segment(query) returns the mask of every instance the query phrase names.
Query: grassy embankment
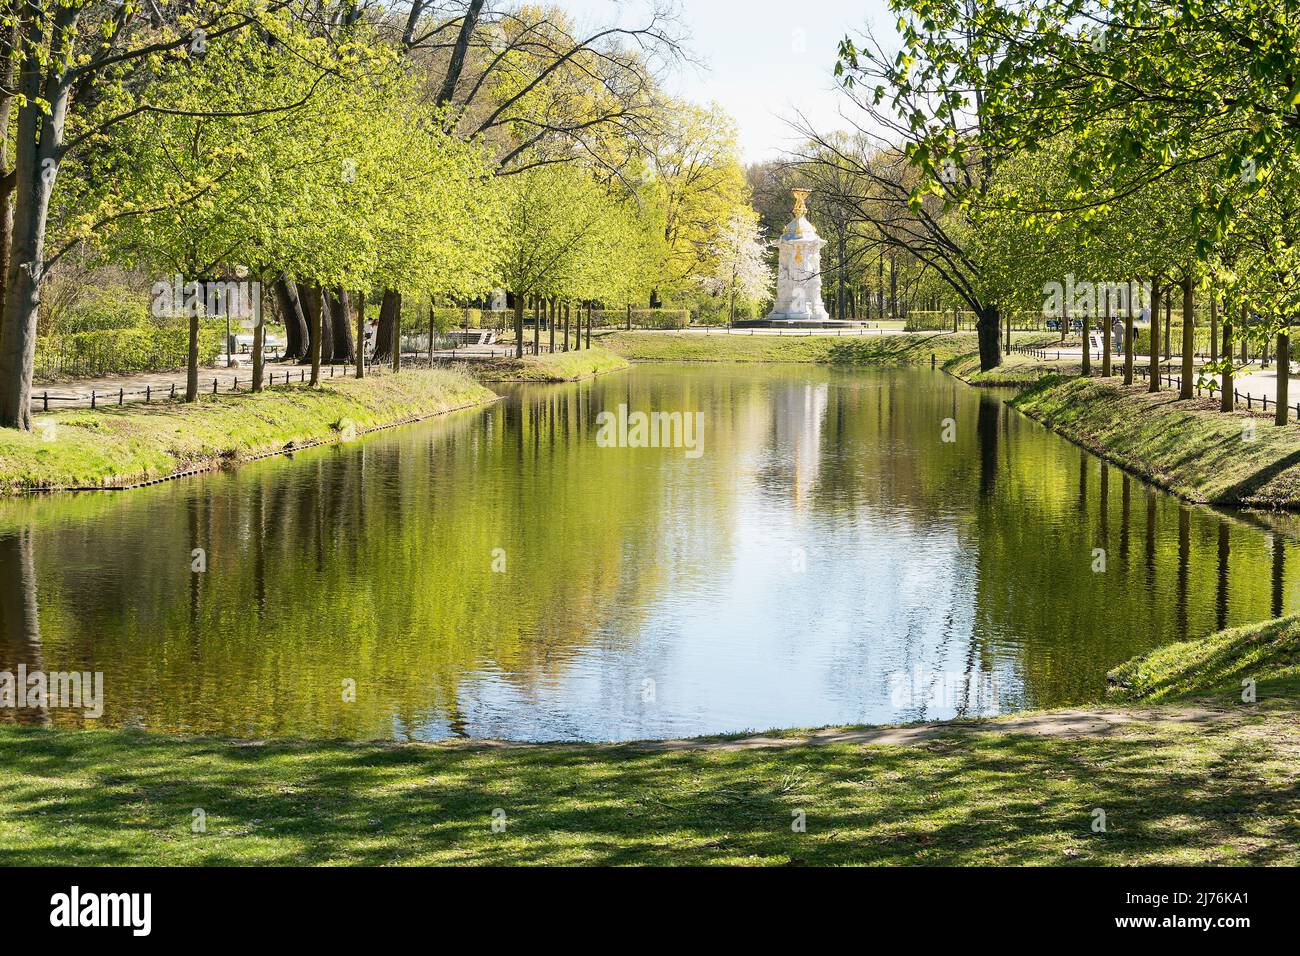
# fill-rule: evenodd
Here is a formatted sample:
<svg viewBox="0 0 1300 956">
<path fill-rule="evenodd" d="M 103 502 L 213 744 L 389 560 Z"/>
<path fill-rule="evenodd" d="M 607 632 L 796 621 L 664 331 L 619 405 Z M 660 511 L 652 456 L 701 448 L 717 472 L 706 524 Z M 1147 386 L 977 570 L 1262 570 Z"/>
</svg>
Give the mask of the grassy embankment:
<svg viewBox="0 0 1300 956">
<path fill-rule="evenodd" d="M 958 864 L 1300 864 L 1300 710 L 1297 693 L 1295 620 L 1215 635 L 1205 641 L 1165 648 L 1118 671 L 1149 697 L 1196 690 L 1202 698 L 1177 705 L 1109 707 L 1106 729 L 1081 734 L 1006 732 L 1000 721 L 953 723 L 909 744 L 837 743 L 725 748 L 715 741 L 667 749 L 639 746 L 354 745 L 330 742 L 247 742 L 151 735 L 132 731 L 60 731 L 0 726 L 0 864 Z M 1259 703 L 1240 703 L 1240 675 L 1260 677 Z M 1092 832 L 1094 809 L 1106 810 L 1107 831 Z M 191 832 L 196 808 L 206 813 L 206 833 Z M 798 811 L 806 814 L 806 833 L 791 830 Z M 492 830 L 496 810 L 504 811 L 505 832 Z"/>
<path fill-rule="evenodd" d="M 77 487 L 108 487 L 128 485 L 186 472 L 211 469 L 257 456 L 320 442 L 334 441 L 377 428 L 489 402 L 497 396 L 462 372 L 452 370 L 409 371 L 400 375 L 377 375 L 363 380 L 335 379 L 318 388 L 290 385 L 273 387 L 260 394 L 245 393 L 204 396 L 195 404 L 165 402 L 106 408 L 69 410 L 38 416 L 39 428 L 28 434 L 0 429 L 0 492 Z"/>
<path fill-rule="evenodd" d="M 932 355 L 939 364 L 979 351 L 975 333 L 844 334 L 792 335 L 687 332 L 631 332 L 605 331 L 594 336 L 603 347 L 635 361 L 708 362 L 818 363 L 847 365 L 929 363 Z M 1014 340 L 1019 344 L 1038 344 L 1052 338 L 1039 333 L 1016 333 Z"/>
<path fill-rule="evenodd" d="M 498 397 L 482 382 L 568 382 L 627 367 L 626 361 L 601 349 L 467 367 L 473 376 L 461 369 L 405 370 L 401 375 L 373 374 L 363 380 L 335 378 L 314 389 L 295 384 L 272 387 L 257 395 L 246 392 L 201 395 L 199 403 L 164 402 L 61 411 L 37 416 L 38 428 L 29 434 L 0 429 L 0 494 L 40 489 L 122 487 L 183 473 L 210 470 L 263 455 L 344 439 L 372 430 L 491 402 Z"/>
<path fill-rule="evenodd" d="M 943 364 L 944 370 L 970 385 L 981 387 L 1026 387 L 1036 384 L 1046 375 L 1053 374 L 1076 376 L 1081 373 L 1081 361 L 1078 357 L 1057 359 L 1050 357 L 1045 360 L 1021 353 L 1013 352 L 1003 356 L 1002 364 L 986 372 L 980 371 L 979 354 L 968 354 L 957 356 Z M 1050 346 L 1045 350 L 1049 356 L 1054 355 Z M 1060 345 L 1059 340 L 1055 340 L 1051 345 Z M 1077 338 L 1072 344 L 1078 348 Z"/>
<path fill-rule="evenodd" d="M 1276 428 L 1271 411 L 1240 409 L 1232 413 L 1220 412 L 1218 399 L 1207 396 L 1179 401 L 1175 387 L 1152 394 L 1141 377 L 1130 387 L 1122 386 L 1122 355 L 1115 358 L 1112 377 L 1100 379 L 1100 362 L 1093 363 L 1093 378 L 1082 379 L 1079 358 L 1055 360 L 1047 346 L 1048 360 L 1019 353 L 1008 354 L 999 368 L 981 373 L 976 355 L 959 356 L 944 364 L 945 370 L 972 385 L 1017 387 L 1023 390 L 1011 404 L 1030 417 L 1103 458 L 1191 502 L 1235 506 L 1300 509 L 1300 424 Z"/>
<path fill-rule="evenodd" d="M 1149 393 L 1143 384 L 1125 387 L 1120 379 L 1048 377 L 1021 393 L 1011 404 L 1032 418 L 1104 458 L 1192 502 L 1261 507 L 1300 508 L 1300 425 L 1275 426 L 1270 415 L 1242 410 L 1228 414 L 1219 411 L 1217 398 L 1178 399 L 1174 390 Z"/>
<path fill-rule="evenodd" d="M 628 368 L 631 364 L 624 358 L 598 346 L 590 349 L 535 356 L 526 356 L 521 359 L 505 359 L 475 366 L 473 371 L 476 378 L 488 382 L 521 382 L 554 383 L 576 381 Z"/>
<path fill-rule="evenodd" d="M 1164 646 L 1115 668 L 1109 675 L 1113 695 L 1121 699 L 1153 702 L 1210 691 L 1228 698 L 1243 693 L 1242 680 L 1254 680 L 1256 693 L 1261 698 L 1282 696 L 1300 701 L 1300 617 L 1290 617 L 1224 630 L 1204 639 Z"/>
</svg>

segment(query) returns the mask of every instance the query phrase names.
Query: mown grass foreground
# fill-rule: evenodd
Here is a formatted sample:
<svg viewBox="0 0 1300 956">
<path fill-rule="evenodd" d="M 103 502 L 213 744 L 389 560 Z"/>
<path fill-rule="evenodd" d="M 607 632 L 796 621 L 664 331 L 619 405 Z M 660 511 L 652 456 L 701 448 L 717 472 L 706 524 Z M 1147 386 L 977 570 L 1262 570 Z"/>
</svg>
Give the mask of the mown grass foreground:
<svg viewBox="0 0 1300 956">
<path fill-rule="evenodd" d="M 496 395 L 461 371 L 434 369 L 356 379 L 332 379 L 315 388 L 296 385 L 275 386 L 263 392 L 204 396 L 195 404 L 168 402 L 59 412 L 36 417 L 39 427 L 30 434 L 0 429 L 0 492 L 78 487 L 107 487 L 128 485 L 189 471 L 211 469 L 258 455 L 343 438 L 366 430 L 494 401 Z"/>
<path fill-rule="evenodd" d="M 686 749 L 664 752 L 627 746 L 398 746 L 289 742 L 252 743 L 156 736 L 130 731 L 55 731 L 7 726 L 0 730 L 0 864 L 266 864 L 745 864 L 749 865 L 930 864 L 973 865 L 1300 864 L 1300 714 L 1293 700 L 1267 698 L 1207 721 L 1136 721 L 1104 735 L 1073 738 L 997 733 L 997 722 L 946 728 L 944 735 L 906 746 L 839 744 L 753 749 Z M 1097 809 L 1105 811 L 1106 832 L 1093 832 Z"/>
<path fill-rule="evenodd" d="M 1012 401 L 1013 407 L 1096 454 L 1192 502 L 1242 506 L 1300 507 L 1300 425 L 1274 426 L 1271 417 L 1244 410 L 1223 414 L 1215 398 L 1180 400 L 1174 390 L 1149 393 L 1145 385 L 1124 386 L 1121 379 L 1070 379 L 1052 375 L 1044 378 Z"/>
<path fill-rule="evenodd" d="M 1070 713 L 1107 716 L 1106 729 L 1074 735 L 1041 731 L 1058 713 L 1045 711 L 1034 734 L 1017 730 L 1017 718 L 932 725 L 911 743 L 806 743 L 807 733 L 784 733 L 775 747 L 724 739 L 656 745 L 362 744 L 189 738 L 132 731 L 76 731 L 0 726 L 0 865 L 452 865 L 802 865 L 1298 865 L 1300 860 L 1300 684 L 1296 671 L 1298 620 L 1291 618 L 1160 649 L 1118 669 L 1131 694 L 1150 698 L 1192 692 L 1176 706 L 1136 704 Z M 1257 700 L 1244 703 L 1237 678 L 1244 673 L 1258 678 Z M 1093 827 L 1103 810 L 1105 830 Z"/>
</svg>

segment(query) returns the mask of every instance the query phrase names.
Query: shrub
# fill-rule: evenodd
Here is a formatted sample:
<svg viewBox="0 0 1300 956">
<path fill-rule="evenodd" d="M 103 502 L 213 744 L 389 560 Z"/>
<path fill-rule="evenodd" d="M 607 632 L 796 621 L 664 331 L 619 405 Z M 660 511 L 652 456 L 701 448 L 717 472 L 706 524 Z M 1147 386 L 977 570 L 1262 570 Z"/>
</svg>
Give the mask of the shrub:
<svg viewBox="0 0 1300 956">
<path fill-rule="evenodd" d="M 104 289 L 76 305 L 52 324 L 49 334 L 72 334 L 97 331 L 145 328 L 151 324 L 148 305 L 137 296 L 121 289 Z"/>
<path fill-rule="evenodd" d="M 691 311 L 684 309 L 634 309 L 631 314 L 632 323 L 635 328 L 666 329 L 678 329 L 688 327 L 692 322 Z M 592 323 L 594 327 L 624 327 L 627 322 L 628 314 L 626 309 L 595 309 L 592 315 Z"/>
</svg>

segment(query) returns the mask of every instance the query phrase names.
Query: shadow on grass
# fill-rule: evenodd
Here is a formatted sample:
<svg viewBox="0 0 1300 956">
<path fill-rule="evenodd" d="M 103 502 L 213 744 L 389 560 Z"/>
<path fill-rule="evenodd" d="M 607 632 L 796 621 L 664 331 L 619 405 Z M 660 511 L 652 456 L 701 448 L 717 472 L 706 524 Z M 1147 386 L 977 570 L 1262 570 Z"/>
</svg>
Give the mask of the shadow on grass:
<svg viewBox="0 0 1300 956">
<path fill-rule="evenodd" d="M 1009 735 L 960 735 L 910 747 L 868 748 L 848 745 L 757 751 L 647 753 L 621 748 L 551 748 L 487 749 L 293 743 L 254 746 L 107 732 L 83 733 L 7 729 L 0 733 L 0 754 L 8 771 L 0 789 L 0 863 L 111 865 L 128 863 L 247 864 L 687 864 L 732 862 L 833 864 L 1106 863 L 1211 861 L 1295 862 L 1300 833 L 1296 775 L 1286 754 L 1299 738 L 1293 713 L 1276 746 L 1258 733 L 1237 739 L 1231 726 L 1066 740 Z M 1110 832 L 1093 834 L 1092 809 L 1105 808 Z M 207 813 L 207 834 L 190 833 L 194 808 Z M 791 830 L 796 810 L 806 814 L 807 833 Z M 493 810 L 505 811 L 505 832 L 493 832 Z"/>
</svg>

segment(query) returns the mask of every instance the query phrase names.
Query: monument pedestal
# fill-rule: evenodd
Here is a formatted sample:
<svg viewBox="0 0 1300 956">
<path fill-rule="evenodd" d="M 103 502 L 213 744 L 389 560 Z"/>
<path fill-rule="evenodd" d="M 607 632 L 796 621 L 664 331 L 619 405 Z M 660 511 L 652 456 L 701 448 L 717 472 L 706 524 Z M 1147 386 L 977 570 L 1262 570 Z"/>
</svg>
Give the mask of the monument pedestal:
<svg viewBox="0 0 1300 956">
<path fill-rule="evenodd" d="M 836 320 L 828 317 L 824 319 L 805 319 L 769 318 L 744 320 L 738 320 L 732 323 L 732 328 L 776 329 L 799 330 L 830 329 L 851 328 L 855 329 L 864 327 L 865 323 L 860 321 Z"/>
</svg>

